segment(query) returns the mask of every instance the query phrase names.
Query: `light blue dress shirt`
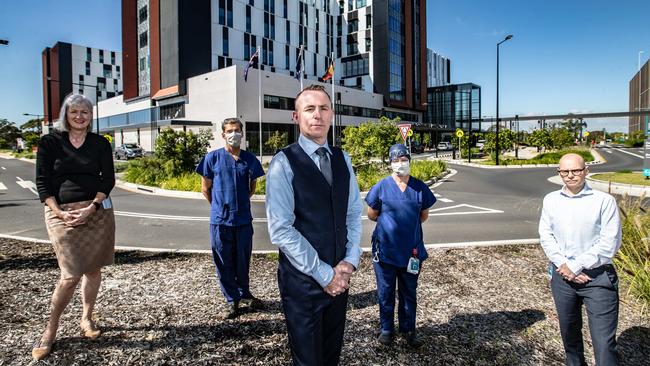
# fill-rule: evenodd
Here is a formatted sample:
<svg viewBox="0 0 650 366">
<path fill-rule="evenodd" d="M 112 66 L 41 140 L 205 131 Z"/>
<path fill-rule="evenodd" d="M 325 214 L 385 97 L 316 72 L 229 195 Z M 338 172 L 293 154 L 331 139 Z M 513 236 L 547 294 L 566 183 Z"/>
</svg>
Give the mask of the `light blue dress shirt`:
<svg viewBox="0 0 650 366">
<path fill-rule="evenodd" d="M 621 244 L 621 223 L 616 201 L 612 196 L 606 193 L 592 189 L 585 183 L 583 189 L 575 195 L 571 195 L 564 187 L 560 190 L 552 192 L 546 195 L 543 201 L 543 207 L 539 227 L 540 243 L 550 261 L 558 267 L 565 263 L 572 272 L 577 275 L 584 269 L 590 269 L 611 263 Z"/>
<path fill-rule="evenodd" d="M 266 209 L 270 239 L 287 257 L 292 265 L 301 272 L 313 278 L 324 288 L 330 283 L 334 275 L 333 268 L 319 258 L 318 254 L 311 244 L 294 228 L 295 216 L 294 211 L 295 203 L 292 183 L 293 177 L 293 172 L 286 156 L 283 152 L 279 152 L 272 158 L 266 177 Z M 347 237 L 345 261 L 357 268 L 361 253 L 360 245 L 361 235 L 361 219 L 362 203 L 356 177 L 353 171 L 349 156 L 344 152 L 345 161 L 350 173 L 350 180 L 348 204 L 346 223 L 347 227 Z M 319 157 L 315 152 L 321 146 L 301 135 L 298 140 L 300 146 L 319 169 Z M 323 146 L 331 153 L 327 141 Z"/>
</svg>

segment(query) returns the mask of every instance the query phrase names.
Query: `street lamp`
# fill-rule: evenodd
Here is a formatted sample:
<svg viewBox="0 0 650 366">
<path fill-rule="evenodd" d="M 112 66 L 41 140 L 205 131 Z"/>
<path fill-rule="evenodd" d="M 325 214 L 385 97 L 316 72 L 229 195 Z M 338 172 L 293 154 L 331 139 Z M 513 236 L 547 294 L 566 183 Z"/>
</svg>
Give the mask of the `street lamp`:
<svg viewBox="0 0 650 366">
<path fill-rule="evenodd" d="M 641 50 L 641 51 L 638 52 L 638 85 L 639 85 L 638 89 L 639 93 L 638 100 L 638 109 L 640 112 L 641 108 L 641 54 L 645 52 Z M 641 120 L 642 120 L 641 116 L 638 116 L 639 122 L 639 127 L 641 130 Z M 646 131 L 647 127 L 648 126 L 644 126 L 642 130 Z"/>
<path fill-rule="evenodd" d="M 496 88 L 496 135 L 495 143 L 496 153 L 496 160 L 495 162 L 498 167 L 499 164 L 499 131 L 500 127 L 499 126 L 500 122 L 499 117 L 499 46 L 503 43 L 509 40 L 514 36 L 508 34 L 503 40 L 497 43 L 497 65 Z"/>
</svg>

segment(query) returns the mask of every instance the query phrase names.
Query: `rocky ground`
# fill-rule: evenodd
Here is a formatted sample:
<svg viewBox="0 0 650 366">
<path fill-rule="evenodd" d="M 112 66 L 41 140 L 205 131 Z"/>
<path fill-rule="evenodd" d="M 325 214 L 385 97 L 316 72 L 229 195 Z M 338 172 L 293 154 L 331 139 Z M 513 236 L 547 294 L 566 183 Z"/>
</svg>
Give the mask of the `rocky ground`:
<svg viewBox="0 0 650 366">
<path fill-rule="evenodd" d="M 234 320 L 221 320 L 218 316 L 221 300 L 210 256 L 135 252 L 119 252 L 116 256 L 116 264 L 105 268 L 96 313 L 96 320 L 104 332 L 98 340 L 90 341 L 80 337 L 78 322 L 81 312 L 78 293 L 65 313 L 52 354 L 40 363 L 56 365 L 127 365 L 224 364 L 265 365 L 288 364 L 290 359 L 285 326 L 279 300 L 276 276 L 277 256 L 255 256 L 252 265 L 252 292 L 265 301 L 266 310 L 258 312 L 247 312 Z M 409 350 L 402 338 L 390 347 L 382 346 L 375 340 L 378 321 L 374 274 L 367 255 L 353 279 L 341 365 L 562 365 L 563 354 L 556 317 L 545 271 L 545 258 L 537 246 L 499 247 L 430 251 L 430 259 L 424 263 L 418 291 L 418 327 L 425 344 L 420 350 Z M 46 323 L 50 296 L 58 276 L 58 267 L 50 246 L 0 238 L 0 365 L 32 364 L 30 350 Z M 650 316 L 641 314 L 639 305 L 625 296 L 623 287 L 618 338 L 623 365 L 647 365 L 650 358 Z M 586 325 L 585 334 L 589 362 L 594 363 Z"/>
</svg>

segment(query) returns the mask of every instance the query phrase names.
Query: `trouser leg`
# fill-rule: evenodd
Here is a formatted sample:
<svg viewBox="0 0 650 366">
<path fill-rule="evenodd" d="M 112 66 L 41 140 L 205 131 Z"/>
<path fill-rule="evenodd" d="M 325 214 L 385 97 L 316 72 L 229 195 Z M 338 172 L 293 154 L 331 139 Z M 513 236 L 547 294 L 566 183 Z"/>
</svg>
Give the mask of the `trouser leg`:
<svg viewBox="0 0 650 366">
<path fill-rule="evenodd" d="M 212 255 L 216 268 L 217 274 L 220 284 L 221 290 L 227 302 L 232 303 L 240 300 L 240 293 L 235 278 L 235 264 L 236 246 L 233 227 L 221 225 L 210 225 Z"/>
<path fill-rule="evenodd" d="M 243 298 L 251 298 L 249 272 L 252 249 L 252 244 L 253 228 L 251 224 L 236 227 L 236 250 L 237 254 L 236 259 L 236 283 L 239 289 L 240 297 Z"/>
<path fill-rule="evenodd" d="M 561 334 L 566 356 L 566 364 L 570 366 L 579 365 L 586 365 L 584 357 L 584 348 L 582 334 L 582 313 L 581 308 L 582 304 L 582 300 L 578 295 L 573 287 L 556 272 L 553 271 L 551 286 L 552 293 L 558 316 Z"/>
<path fill-rule="evenodd" d="M 619 297 L 618 294 L 618 279 L 614 269 L 610 271 L 606 271 L 600 274 L 583 288 L 585 306 L 587 311 L 590 332 L 593 346 L 596 365 L 619 365 L 616 337 L 616 332 L 618 320 Z"/>
<path fill-rule="evenodd" d="M 394 330 L 395 291 L 397 271 L 397 269 L 392 265 L 380 262 L 373 262 L 373 267 L 375 272 L 377 285 L 377 294 L 379 306 L 380 324 L 380 330 L 384 332 L 393 332 Z"/>
<path fill-rule="evenodd" d="M 323 318 L 323 343 L 322 347 L 323 353 L 323 365 L 338 365 L 342 348 L 346 318 L 346 314 L 348 298 L 348 291 L 345 291 L 344 293 L 334 297 L 330 304 L 324 309 Z"/>
<path fill-rule="evenodd" d="M 417 296 L 416 292 L 417 288 L 418 275 L 412 274 L 407 272 L 406 269 L 401 269 L 397 272 L 398 286 L 398 315 L 399 331 L 403 333 L 409 332 L 415 330 L 417 302 Z"/>
</svg>

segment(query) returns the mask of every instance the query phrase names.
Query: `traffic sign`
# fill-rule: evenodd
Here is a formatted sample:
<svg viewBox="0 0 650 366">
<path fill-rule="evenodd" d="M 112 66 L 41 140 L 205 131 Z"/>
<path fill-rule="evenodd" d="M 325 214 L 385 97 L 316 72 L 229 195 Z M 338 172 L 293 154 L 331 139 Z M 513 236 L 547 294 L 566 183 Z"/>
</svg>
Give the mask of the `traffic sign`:
<svg viewBox="0 0 650 366">
<path fill-rule="evenodd" d="M 584 133 L 584 137 L 588 137 L 590 133 L 587 131 L 585 132 Z"/>
<path fill-rule="evenodd" d="M 414 130 L 410 129 L 407 134 L 408 137 L 411 137 L 413 135 L 413 131 Z"/>
<path fill-rule="evenodd" d="M 650 169 L 644 169 L 643 172 L 644 176 L 646 177 L 650 177 Z"/>
<path fill-rule="evenodd" d="M 402 137 L 406 143 L 407 136 L 411 136 L 407 134 L 410 132 L 411 124 L 399 124 L 398 127 Z"/>
<path fill-rule="evenodd" d="M 455 134 L 457 136 L 455 137 L 462 138 L 464 136 L 464 132 L 463 131 L 459 129 L 460 130 L 457 130 Z"/>
<path fill-rule="evenodd" d="M 108 134 L 106 134 L 102 136 L 107 139 L 109 143 L 112 143 L 112 136 Z"/>
</svg>

